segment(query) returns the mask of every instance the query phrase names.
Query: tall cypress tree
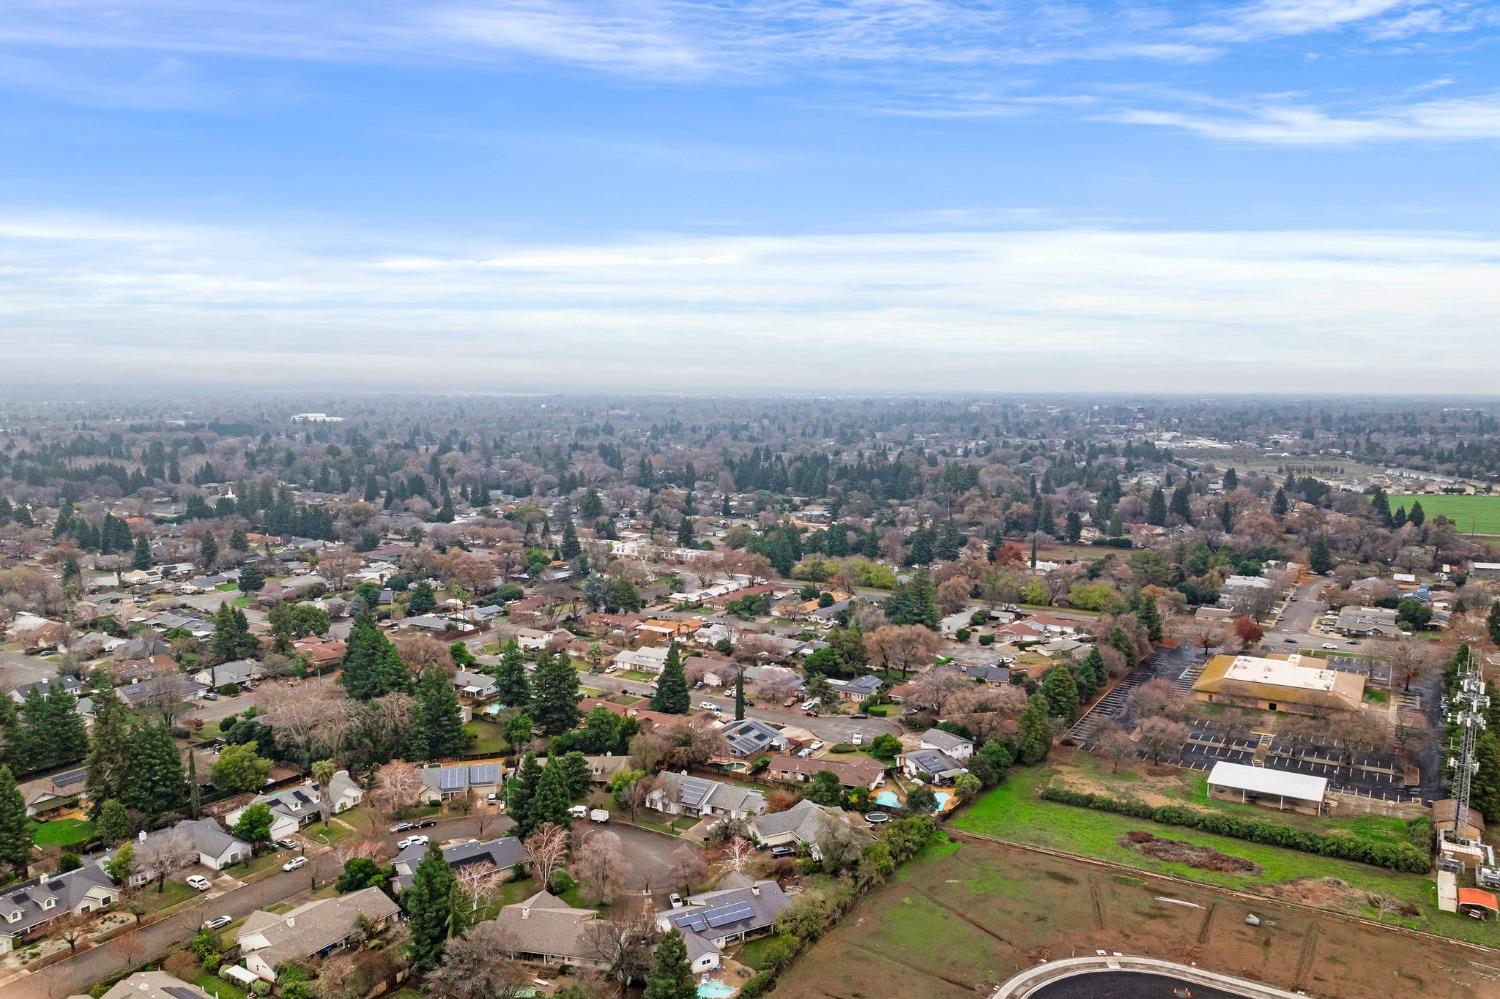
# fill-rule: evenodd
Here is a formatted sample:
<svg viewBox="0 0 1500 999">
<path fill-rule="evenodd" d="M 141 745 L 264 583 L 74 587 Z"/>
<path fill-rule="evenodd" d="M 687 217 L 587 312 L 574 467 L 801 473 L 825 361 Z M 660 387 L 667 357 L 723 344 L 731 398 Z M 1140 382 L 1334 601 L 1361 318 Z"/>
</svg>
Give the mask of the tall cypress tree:
<svg viewBox="0 0 1500 999">
<path fill-rule="evenodd" d="M 543 771 L 534 754 L 528 753 L 523 759 L 515 778 L 507 784 L 505 789 L 507 813 L 516 824 L 516 834 L 523 839 L 531 834 L 536 824 L 532 819 L 534 801 Z"/>
<path fill-rule="evenodd" d="M 647 977 L 642 999 L 694 999 L 697 995 L 697 985 L 688 958 L 685 942 L 680 931 L 675 928 L 657 943 L 652 967 Z"/>
<path fill-rule="evenodd" d="M 95 719 L 92 735 L 92 747 L 88 758 L 86 784 L 90 801 L 91 818 L 99 819 L 101 806 L 107 801 L 122 801 L 129 774 L 129 748 L 130 736 L 124 706 L 112 688 L 107 686 L 94 695 Z"/>
<path fill-rule="evenodd" d="M 1166 499 L 1162 489 L 1158 486 L 1154 488 L 1149 497 L 1146 516 L 1146 523 L 1155 526 L 1163 526 L 1166 521 L 1167 512 Z"/>
<path fill-rule="evenodd" d="M 1040 690 L 1029 698 L 1019 721 L 1019 747 L 1018 756 L 1021 763 L 1034 764 L 1044 760 L 1050 750 L 1052 730 L 1048 714 L 1050 705 Z"/>
<path fill-rule="evenodd" d="M 737 670 L 735 689 L 735 721 L 742 721 L 745 717 L 744 672 L 743 668 Z"/>
<path fill-rule="evenodd" d="M 517 642 L 513 639 L 506 644 L 495 674 L 498 697 L 502 704 L 513 707 L 528 707 L 531 700 L 530 683 L 526 673 L 524 657 Z"/>
<path fill-rule="evenodd" d="M 0 762 L 16 771 L 24 769 L 23 763 L 31 758 L 26 742 L 26 732 L 20 721 L 18 709 L 9 696 L 2 696 L 0 700 Z"/>
<path fill-rule="evenodd" d="M 28 822 L 25 803 L 10 768 L 0 764 L 0 861 L 10 865 L 17 876 L 25 877 L 33 848 L 33 837 Z"/>
<path fill-rule="evenodd" d="M 151 568 L 151 552 L 149 542 L 143 534 L 134 538 L 132 564 L 134 569 L 143 571 Z"/>
<path fill-rule="evenodd" d="M 1137 618 L 1145 628 L 1151 641 L 1158 642 L 1162 640 L 1163 634 L 1163 623 L 1154 597 L 1143 596 L 1140 607 L 1137 612 Z"/>
<path fill-rule="evenodd" d="M 552 754 L 542 771 L 531 807 L 530 819 L 533 829 L 549 822 L 564 826 L 570 825 L 569 809 L 571 798 L 569 793 L 568 778 L 562 755 Z"/>
<path fill-rule="evenodd" d="M 554 656 L 543 656 L 535 669 L 530 713 L 537 725 L 553 736 L 569 730 L 577 725 L 579 718 L 577 702 L 578 678 L 567 655 L 560 653 Z"/>
<path fill-rule="evenodd" d="M 453 755 L 462 749 L 464 735 L 461 712 L 453 686 L 443 668 L 429 667 L 422 675 L 417 685 L 410 744 L 413 756 L 424 759 L 436 759 Z"/>
<path fill-rule="evenodd" d="M 121 796 L 121 803 L 144 814 L 152 826 L 164 814 L 181 810 L 184 804 L 184 777 L 181 756 L 165 724 L 144 724 L 131 728 L 128 746 L 128 780 Z"/>
<path fill-rule="evenodd" d="M 216 664 L 254 656 L 259 652 L 259 642 L 250 631 L 245 614 L 226 600 L 221 603 L 214 616 L 214 630 L 210 645 L 211 653 Z"/>
<path fill-rule="evenodd" d="M 408 911 L 409 955 L 413 971 L 421 973 L 435 967 L 442 955 L 446 943 L 455 928 L 454 907 L 456 880 L 443 856 L 441 848 L 435 840 L 428 844 L 426 853 L 417 866 L 412 886 L 402 895 Z"/>
<path fill-rule="evenodd" d="M 651 703 L 654 710 L 671 714 L 684 714 L 690 709 L 690 697 L 684 670 L 675 641 L 669 644 L 663 670 L 658 680 L 657 688 Z"/>
</svg>

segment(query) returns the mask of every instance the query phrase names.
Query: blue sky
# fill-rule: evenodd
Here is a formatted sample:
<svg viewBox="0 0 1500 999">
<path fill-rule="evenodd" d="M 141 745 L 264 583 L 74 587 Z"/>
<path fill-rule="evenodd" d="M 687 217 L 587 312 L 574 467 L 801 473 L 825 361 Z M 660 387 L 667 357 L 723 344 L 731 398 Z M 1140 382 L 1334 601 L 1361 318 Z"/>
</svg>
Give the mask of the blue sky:
<svg viewBox="0 0 1500 999">
<path fill-rule="evenodd" d="M 1032 389 L 1493 392 L 1500 322 L 1500 6 L 1411 0 L 1259 0 L 1247 3 L 1002 3 L 989 0 L 641 0 L 627 3 L 478 0 L 8 0 L 0 9 L 0 344 L 24 380 L 252 382 L 493 391 L 578 388 L 859 390 Z"/>
</svg>

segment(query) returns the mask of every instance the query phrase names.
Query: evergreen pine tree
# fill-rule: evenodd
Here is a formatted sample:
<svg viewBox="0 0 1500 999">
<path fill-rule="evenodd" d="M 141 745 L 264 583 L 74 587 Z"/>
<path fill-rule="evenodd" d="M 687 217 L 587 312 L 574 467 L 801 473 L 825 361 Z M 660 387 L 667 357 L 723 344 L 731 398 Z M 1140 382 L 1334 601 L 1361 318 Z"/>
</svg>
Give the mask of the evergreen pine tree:
<svg viewBox="0 0 1500 999">
<path fill-rule="evenodd" d="M 680 931 L 675 928 L 657 943 L 652 967 L 647 976 L 643 999 L 694 999 L 697 995 L 697 984 L 688 959 L 685 943 Z"/>
<path fill-rule="evenodd" d="M 1146 523 L 1155 526 L 1165 526 L 1167 511 L 1166 500 L 1162 488 L 1159 486 L 1154 488 L 1149 497 L 1146 516 Z"/>
<path fill-rule="evenodd" d="M 143 534 L 134 538 L 132 564 L 134 569 L 143 571 L 151 568 L 151 552 L 149 542 Z"/>
<path fill-rule="evenodd" d="M 1471 803 L 1488 820 L 1491 815 L 1500 815 L 1500 741 L 1494 732 L 1486 730 L 1480 735 L 1475 748 L 1475 757 L 1479 768 L 1472 778 L 1471 791 Z"/>
<path fill-rule="evenodd" d="M 1309 568 L 1315 573 L 1323 575 L 1332 571 L 1335 564 L 1326 541 L 1322 536 L 1318 536 L 1314 541 L 1309 550 Z"/>
<path fill-rule="evenodd" d="M 416 869 L 412 885 L 402 896 L 408 915 L 409 950 L 408 955 L 414 972 L 423 973 L 436 966 L 441 957 L 447 941 L 455 929 L 455 915 L 454 904 L 457 884 L 437 842 L 433 839 Z"/>
<path fill-rule="evenodd" d="M 367 700 L 373 684 L 377 661 L 383 654 L 382 639 L 368 610 L 360 610 L 356 615 L 347 643 L 342 668 L 341 681 L 349 697 L 358 700 Z"/>
<path fill-rule="evenodd" d="M 154 825 L 163 814 L 182 810 L 184 802 L 184 778 L 181 756 L 165 724 L 142 724 L 131 729 L 128 745 L 128 779 L 121 795 L 121 803 L 146 815 L 148 824 Z"/>
<path fill-rule="evenodd" d="M 542 655 L 533 676 L 533 693 L 530 712 L 533 719 L 548 735 L 555 736 L 576 726 L 579 718 L 578 705 L 578 676 L 566 655 L 560 653 L 554 656 Z"/>
<path fill-rule="evenodd" d="M 584 754 L 580 751 L 575 750 L 565 753 L 561 758 L 561 766 L 564 779 L 570 799 L 578 799 L 587 793 L 592 784 L 593 778 L 592 771 Z"/>
<path fill-rule="evenodd" d="M 533 820 L 533 805 L 542 774 L 542 769 L 534 754 L 528 753 L 523 759 L 515 778 L 505 785 L 507 813 L 516 824 L 516 835 L 523 839 L 530 835 L 536 824 Z"/>
<path fill-rule="evenodd" d="M 126 809 L 118 800 L 111 799 L 104 802 L 100 808 L 98 819 L 95 825 L 95 834 L 98 840 L 108 847 L 113 847 L 133 837 L 133 832 Z"/>
<path fill-rule="evenodd" d="M 214 615 L 214 630 L 210 643 L 210 653 L 215 664 L 256 656 L 260 650 L 259 640 L 250 632 L 246 615 L 228 601 L 223 601 Z"/>
<path fill-rule="evenodd" d="M 735 695 L 735 721 L 742 721 L 745 717 L 744 669 L 739 669 L 736 674 Z"/>
<path fill-rule="evenodd" d="M 1052 734 L 1048 701 L 1039 690 L 1029 698 L 1020 719 L 1018 738 L 1018 755 L 1020 762 L 1027 765 L 1038 763 L 1045 759 L 1050 749 Z"/>
<path fill-rule="evenodd" d="M 25 802 L 9 767 L 0 765 L 0 863 L 9 864 L 16 875 L 23 878 L 26 874 L 33 847 L 33 836 L 28 819 Z"/>
<path fill-rule="evenodd" d="M 1050 714 L 1067 722 L 1071 722 L 1077 714 L 1080 702 L 1078 687 L 1072 671 L 1067 665 L 1059 664 L 1046 669 L 1038 689 L 1047 700 Z"/>
<path fill-rule="evenodd" d="M 906 582 L 899 584 L 885 605 L 887 616 L 892 624 L 901 625 L 919 624 L 934 629 L 938 626 L 939 616 L 935 600 L 935 589 L 925 568 L 913 571 Z"/>
<path fill-rule="evenodd" d="M 264 588 L 266 579 L 265 572 L 257 562 L 249 562 L 242 566 L 239 573 L 237 585 L 242 593 L 254 593 Z"/>
<path fill-rule="evenodd" d="M 571 562 L 581 554 L 582 549 L 573 523 L 571 518 L 564 523 L 560 552 L 564 560 Z"/>
<path fill-rule="evenodd" d="M 87 763 L 86 787 L 91 804 L 91 817 L 99 819 L 101 806 L 108 801 L 121 802 L 129 777 L 129 733 L 125 708 L 112 687 L 106 686 L 94 695 L 95 720 L 92 732 L 92 744 Z"/>
<path fill-rule="evenodd" d="M 0 697 L 0 762 L 12 767 L 13 771 L 23 770 L 30 756 L 26 743 L 26 733 L 21 723 L 17 707 L 9 696 Z"/>
<path fill-rule="evenodd" d="M 1271 509 L 1272 514 L 1278 517 L 1284 516 L 1289 511 L 1289 502 L 1284 489 L 1279 486 L 1272 500 Z"/>
<path fill-rule="evenodd" d="M 90 745 L 83 717 L 76 712 L 77 698 L 59 684 L 50 689 L 47 698 L 47 719 L 52 731 L 59 764 L 72 764 L 84 759 L 88 754 Z"/>
<path fill-rule="evenodd" d="M 656 692 L 651 701 L 653 710 L 670 714 L 686 714 L 690 707 L 690 696 L 684 671 L 675 641 L 669 643 L 663 670 L 658 679 Z"/>
<path fill-rule="evenodd" d="M 1149 638 L 1153 642 L 1160 642 L 1163 637 L 1163 622 L 1154 597 L 1144 595 L 1137 611 L 1137 619 L 1146 630 Z"/>
<path fill-rule="evenodd" d="M 1224 492 L 1228 493 L 1234 491 L 1238 486 L 1238 477 L 1236 471 L 1233 467 L 1228 467 L 1222 477 L 1222 484 Z"/>
<path fill-rule="evenodd" d="M 1107 667 L 1097 645 L 1094 645 L 1077 667 L 1076 674 L 1082 696 L 1089 697 L 1103 688 L 1108 679 Z"/>
<path fill-rule="evenodd" d="M 526 673 L 524 657 L 517 642 L 513 638 L 505 647 L 495 674 L 498 698 L 502 704 L 512 707 L 527 707 L 531 699 L 530 683 Z"/>
<path fill-rule="evenodd" d="M 218 561 L 219 551 L 217 540 L 212 533 L 205 533 L 200 544 L 200 561 L 205 571 L 212 570 Z"/>
<path fill-rule="evenodd" d="M 425 614 L 434 610 L 436 606 L 435 594 L 431 585 L 426 579 L 419 580 L 411 587 L 408 605 L 408 613 L 415 615 Z"/>
<path fill-rule="evenodd" d="M 1487 628 L 1491 641 L 1500 646 L 1500 599 L 1491 604 L 1487 617 Z"/>
<path fill-rule="evenodd" d="M 1190 501 L 1190 489 L 1188 483 L 1184 481 L 1173 491 L 1170 507 L 1170 512 L 1179 517 L 1186 523 L 1190 525 L 1194 523 Z"/>
<path fill-rule="evenodd" d="M 678 546 L 684 548 L 693 548 L 695 543 L 692 518 L 685 514 L 679 520 L 676 536 Z"/>
<path fill-rule="evenodd" d="M 201 789 L 199 783 L 196 766 L 196 753 L 190 749 L 187 755 L 188 762 L 187 773 L 188 803 L 188 815 L 190 819 L 199 819 L 201 811 Z"/>
<path fill-rule="evenodd" d="M 442 668 L 430 667 L 422 675 L 417 684 L 411 731 L 412 756 L 423 759 L 437 759 L 454 755 L 462 749 L 464 735 L 461 712 L 453 685 Z"/>
<path fill-rule="evenodd" d="M 560 755 L 550 755 L 542 771 L 531 807 L 530 817 L 533 829 L 549 822 L 566 827 L 570 824 L 569 810 L 571 799 L 569 792 L 568 777 Z"/>
</svg>

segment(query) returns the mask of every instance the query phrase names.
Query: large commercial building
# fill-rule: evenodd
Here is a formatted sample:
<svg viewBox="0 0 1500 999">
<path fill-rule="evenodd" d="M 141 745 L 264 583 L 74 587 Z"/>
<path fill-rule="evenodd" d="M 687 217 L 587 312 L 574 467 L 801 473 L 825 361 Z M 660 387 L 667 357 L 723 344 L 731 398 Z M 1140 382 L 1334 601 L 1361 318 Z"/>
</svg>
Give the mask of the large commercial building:
<svg viewBox="0 0 1500 999">
<path fill-rule="evenodd" d="M 1357 711 L 1362 703 L 1365 679 L 1357 674 L 1323 668 L 1319 660 L 1294 654 L 1284 658 L 1265 658 L 1243 655 L 1219 655 L 1211 659 L 1192 689 L 1197 700 L 1254 709 L 1314 715 L 1337 711 Z"/>
</svg>

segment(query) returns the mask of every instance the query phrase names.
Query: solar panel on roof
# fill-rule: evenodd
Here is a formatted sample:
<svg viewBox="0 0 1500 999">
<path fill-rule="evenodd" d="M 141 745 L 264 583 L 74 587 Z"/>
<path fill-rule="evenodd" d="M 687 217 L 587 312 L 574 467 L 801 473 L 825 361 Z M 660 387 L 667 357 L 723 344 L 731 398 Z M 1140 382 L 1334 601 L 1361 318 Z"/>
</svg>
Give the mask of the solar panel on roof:
<svg viewBox="0 0 1500 999">
<path fill-rule="evenodd" d="M 748 903 L 740 902 L 708 910 L 704 915 L 710 927 L 718 928 L 753 916 L 753 909 Z"/>
<path fill-rule="evenodd" d="M 162 990 L 175 999 L 201 999 L 202 994 L 192 989 L 183 987 L 167 986 Z"/>
<path fill-rule="evenodd" d="M 695 932 L 703 932 L 707 927 L 705 920 L 701 914 L 692 914 L 679 920 L 679 925 Z"/>
</svg>

